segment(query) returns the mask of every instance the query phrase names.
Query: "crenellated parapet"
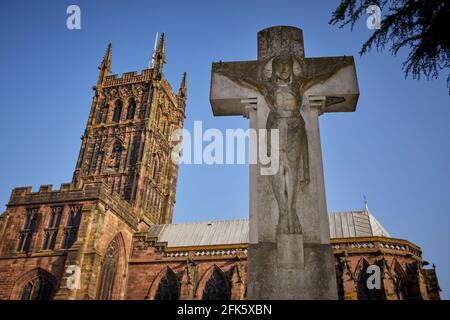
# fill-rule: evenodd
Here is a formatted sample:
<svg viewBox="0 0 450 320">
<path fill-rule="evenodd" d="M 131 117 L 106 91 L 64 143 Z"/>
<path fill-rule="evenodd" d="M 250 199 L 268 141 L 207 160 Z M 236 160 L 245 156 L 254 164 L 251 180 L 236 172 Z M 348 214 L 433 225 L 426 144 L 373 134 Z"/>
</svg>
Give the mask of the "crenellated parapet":
<svg viewBox="0 0 450 320">
<path fill-rule="evenodd" d="M 80 203 L 100 202 L 106 208 L 114 212 L 124 220 L 128 224 L 134 228 L 137 228 L 139 218 L 130 204 L 122 200 L 120 196 L 116 193 L 112 193 L 109 185 L 101 181 L 96 182 L 89 182 L 85 183 L 80 186 L 74 183 L 62 183 L 59 189 L 53 190 L 53 185 L 41 185 L 38 191 L 33 191 L 31 186 L 14 188 L 12 191 L 9 202 L 7 206 L 8 209 L 16 207 L 35 207 L 59 205 L 66 204 L 70 205 Z"/>
<path fill-rule="evenodd" d="M 124 73 L 120 77 L 115 74 L 106 76 L 103 84 L 103 88 L 126 85 L 144 82 L 148 82 L 152 80 L 153 69 L 143 69 L 139 75 L 137 71 L 133 71 Z"/>
</svg>

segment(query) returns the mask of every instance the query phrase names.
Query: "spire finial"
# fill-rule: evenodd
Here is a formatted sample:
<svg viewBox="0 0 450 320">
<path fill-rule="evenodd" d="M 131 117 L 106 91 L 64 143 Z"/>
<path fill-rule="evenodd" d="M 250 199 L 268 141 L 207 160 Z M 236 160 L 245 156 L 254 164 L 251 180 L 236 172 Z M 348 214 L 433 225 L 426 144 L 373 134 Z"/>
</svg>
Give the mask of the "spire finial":
<svg viewBox="0 0 450 320">
<path fill-rule="evenodd" d="M 364 201 L 365 209 L 363 209 L 367 212 L 369 212 L 367 200 L 365 195 L 362 197 L 364 197 Z"/>
<path fill-rule="evenodd" d="M 97 85 L 101 85 L 102 84 L 104 79 L 111 71 L 111 67 L 112 49 L 112 45 L 113 44 L 109 43 L 106 50 L 101 64 L 99 67 L 100 72 L 98 80 Z"/>
<path fill-rule="evenodd" d="M 187 76 L 187 74 L 188 73 L 184 72 L 182 78 L 179 90 L 178 96 L 183 99 L 186 98 L 187 86 L 186 80 Z"/>
</svg>

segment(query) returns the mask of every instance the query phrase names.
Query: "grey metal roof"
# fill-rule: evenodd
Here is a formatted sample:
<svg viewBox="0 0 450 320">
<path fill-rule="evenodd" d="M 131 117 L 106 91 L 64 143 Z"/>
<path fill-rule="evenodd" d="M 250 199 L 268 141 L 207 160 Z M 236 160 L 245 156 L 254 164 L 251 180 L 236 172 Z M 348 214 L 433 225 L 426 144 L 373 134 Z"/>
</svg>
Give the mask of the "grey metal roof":
<svg viewBox="0 0 450 320">
<path fill-rule="evenodd" d="M 158 242 L 167 242 L 168 247 L 182 247 L 237 244 L 248 244 L 248 219 L 242 219 L 240 220 L 210 221 L 189 223 L 156 225 L 151 227 L 149 231 L 149 236 L 158 238 Z M 366 211 L 353 211 L 345 212 L 333 213 L 329 215 L 330 227 L 330 238 L 366 237 L 375 236 L 381 236 L 390 237 L 389 234 L 370 212 Z"/>
<path fill-rule="evenodd" d="M 369 211 L 364 210 L 362 211 L 356 211 L 333 213 L 329 215 L 330 229 L 330 237 L 334 238 L 365 237 L 378 236 L 390 237 L 390 235 L 378 221 Z"/>
<path fill-rule="evenodd" d="M 159 242 L 167 242 L 169 247 L 199 246 L 231 244 L 244 244 L 248 243 L 248 219 L 243 219 L 241 220 L 211 221 L 179 224 L 172 224 L 156 225 L 150 228 L 149 232 L 149 236 L 153 237 L 157 237 Z"/>
</svg>

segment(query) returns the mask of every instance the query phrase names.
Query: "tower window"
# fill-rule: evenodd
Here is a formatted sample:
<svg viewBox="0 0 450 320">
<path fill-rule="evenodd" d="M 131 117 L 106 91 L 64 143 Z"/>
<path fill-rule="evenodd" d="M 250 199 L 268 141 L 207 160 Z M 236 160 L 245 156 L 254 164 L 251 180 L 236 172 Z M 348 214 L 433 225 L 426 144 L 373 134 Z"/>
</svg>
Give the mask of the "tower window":
<svg viewBox="0 0 450 320">
<path fill-rule="evenodd" d="M 120 168 L 122 153 L 123 149 L 121 144 L 120 143 L 116 143 L 113 147 L 110 157 L 110 162 L 109 166 L 113 168 L 114 170 L 118 171 Z"/>
<path fill-rule="evenodd" d="M 82 208 L 81 206 L 71 206 L 70 209 L 66 227 L 64 229 L 64 236 L 62 246 L 63 249 L 67 249 L 71 247 L 75 242 L 77 239 L 78 231 L 81 220 Z"/>
<path fill-rule="evenodd" d="M 32 239 L 34 234 L 37 230 L 39 224 L 40 218 L 40 214 L 37 208 L 27 209 L 25 220 L 23 228 L 19 233 L 19 243 L 17 249 L 18 252 L 22 252 L 29 253 L 31 246 Z"/>
<path fill-rule="evenodd" d="M 128 104 L 128 108 L 126 118 L 128 120 L 132 120 L 134 118 L 136 106 L 136 103 L 134 99 L 130 99 L 129 103 Z"/>
<path fill-rule="evenodd" d="M 63 207 L 52 207 L 51 209 L 51 213 L 48 226 L 45 230 L 43 246 L 43 250 L 54 250 L 56 242 L 56 239 L 62 215 L 63 209 Z"/>
<path fill-rule="evenodd" d="M 159 159 L 156 157 L 154 161 L 154 165 L 152 175 L 153 179 L 157 182 L 158 181 L 159 171 Z"/>
<path fill-rule="evenodd" d="M 121 118 L 122 110 L 122 102 L 121 100 L 117 100 L 115 104 L 115 106 L 113 118 L 113 122 L 120 122 Z"/>
<path fill-rule="evenodd" d="M 104 123 L 106 122 L 108 114 L 109 106 L 107 102 L 105 100 L 102 105 L 100 107 L 97 114 L 96 121 L 97 124 Z"/>
</svg>

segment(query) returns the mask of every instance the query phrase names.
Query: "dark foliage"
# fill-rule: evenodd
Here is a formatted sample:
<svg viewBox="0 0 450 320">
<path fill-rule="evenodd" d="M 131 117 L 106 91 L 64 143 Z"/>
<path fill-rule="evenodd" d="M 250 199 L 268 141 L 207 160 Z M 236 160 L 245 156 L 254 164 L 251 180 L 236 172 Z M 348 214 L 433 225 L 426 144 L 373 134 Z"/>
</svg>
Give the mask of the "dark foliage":
<svg viewBox="0 0 450 320">
<path fill-rule="evenodd" d="M 450 1 L 446 0 L 342 0 L 340 4 L 335 10 L 329 23 L 333 25 L 338 24 L 340 28 L 350 24 L 351 30 L 360 17 L 366 14 L 366 8 L 375 4 L 381 8 L 382 16 L 380 29 L 376 29 L 372 35 L 363 45 L 359 53 L 362 55 L 366 53 L 373 47 L 382 52 L 390 42 L 390 51 L 394 56 L 403 48 L 409 48 L 410 51 L 406 60 L 403 64 L 403 69 L 406 78 L 410 73 L 417 80 L 423 75 L 428 79 L 438 78 L 440 72 L 447 72 L 450 67 Z M 447 76 L 447 84 L 450 90 L 450 72 Z"/>
</svg>

